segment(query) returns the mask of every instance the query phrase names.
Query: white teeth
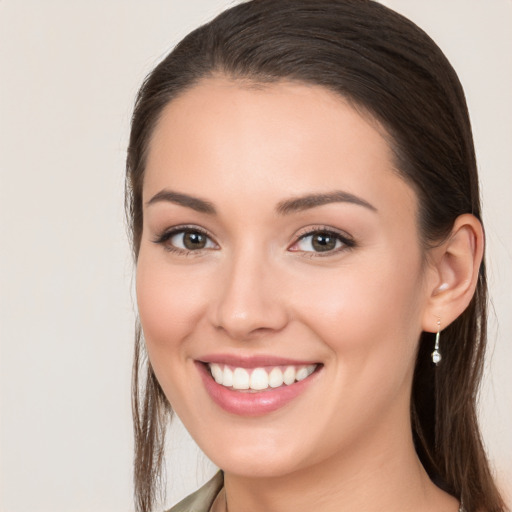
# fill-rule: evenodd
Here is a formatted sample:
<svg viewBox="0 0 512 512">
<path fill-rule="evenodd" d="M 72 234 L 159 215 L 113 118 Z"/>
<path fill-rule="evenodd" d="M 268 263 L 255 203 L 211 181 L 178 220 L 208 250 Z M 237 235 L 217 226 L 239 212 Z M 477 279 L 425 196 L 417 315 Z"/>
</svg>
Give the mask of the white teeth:
<svg viewBox="0 0 512 512">
<path fill-rule="evenodd" d="M 296 373 L 296 380 L 299 381 L 304 380 L 309 375 L 306 367 L 301 367 Z"/>
<path fill-rule="evenodd" d="M 283 379 L 285 384 L 287 385 L 291 385 L 295 380 L 296 375 L 296 371 L 294 367 L 292 366 L 288 366 L 285 370 L 283 374 Z"/>
<path fill-rule="evenodd" d="M 250 380 L 249 373 L 243 368 L 235 368 L 233 375 L 233 380 L 232 387 L 237 390 L 244 390 L 249 389 L 250 385 Z"/>
<path fill-rule="evenodd" d="M 223 384 L 223 372 L 219 365 L 217 364 L 212 364 L 210 367 L 212 375 L 213 376 L 215 381 L 220 384 Z"/>
<path fill-rule="evenodd" d="M 223 380 L 222 385 L 229 387 L 233 386 L 233 371 L 227 366 L 225 366 L 223 374 Z"/>
<path fill-rule="evenodd" d="M 253 369 L 251 372 L 244 368 L 239 367 L 232 369 L 226 365 L 222 369 L 222 365 L 212 363 L 208 365 L 214 379 L 218 384 L 238 390 L 250 390 L 260 391 L 269 388 L 277 388 L 283 385 L 290 385 L 297 381 L 303 380 L 313 373 L 317 366 L 316 364 L 305 366 L 288 366 L 283 370 L 279 367 L 274 367 L 270 370 L 261 367 Z"/>
<path fill-rule="evenodd" d="M 250 379 L 250 388 L 254 390 L 262 390 L 268 388 L 269 384 L 269 377 L 266 371 L 262 368 L 255 368 L 251 374 Z"/>
<path fill-rule="evenodd" d="M 275 388 L 280 387 L 283 383 L 283 372 L 278 368 L 273 368 L 269 375 L 269 383 L 270 387 Z"/>
</svg>

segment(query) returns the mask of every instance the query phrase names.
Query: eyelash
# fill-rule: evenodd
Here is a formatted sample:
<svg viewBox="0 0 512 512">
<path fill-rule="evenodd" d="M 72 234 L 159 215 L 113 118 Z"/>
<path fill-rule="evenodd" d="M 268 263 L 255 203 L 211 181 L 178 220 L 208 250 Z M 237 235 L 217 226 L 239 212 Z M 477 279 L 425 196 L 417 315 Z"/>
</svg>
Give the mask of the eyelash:
<svg viewBox="0 0 512 512">
<path fill-rule="evenodd" d="M 201 254 L 203 250 L 200 249 L 190 250 L 180 248 L 168 243 L 170 239 L 179 234 L 194 233 L 201 234 L 209 240 L 217 245 L 209 233 L 201 227 L 188 225 L 183 225 L 181 226 L 177 226 L 170 229 L 157 236 L 153 241 L 155 243 L 163 246 L 166 251 L 183 255 L 188 256 Z"/>
<path fill-rule="evenodd" d="M 305 257 L 328 257 L 343 251 L 354 248 L 356 245 L 355 241 L 348 235 L 329 227 L 323 226 L 304 229 L 302 233 L 298 235 L 292 245 L 287 249 L 292 252 L 299 252 Z M 211 250 L 211 248 L 197 249 L 183 249 L 168 243 L 171 238 L 182 233 L 197 233 L 203 235 L 211 242 L 217 245 L 209 233 L 201 227 L 188 225 L 177 226 L 166 231 L 156 237 L 152 242 L 164 246 L 165 250 L 172 253 L 176 253 L 187 256 L 195 255 L 199 255 L 205 250 Z M 307 238 L 321 233 L 331 237 L 340 242 L 342 246 L 331 250 L 327 250 L 323 253 L 322 251 L 303 251 L 291 248 Z"/>
<path fill-rule="evenodd" d="M 319 227 L 305 228 L 291 247 L 296 245 L 307 238 L 321 233 L 333 238 L 341 243 L 341 247 L 336 248 L 332 250 L 328 250 L 324 252 L 318 251 L 304 251 L 294 250 L 291 252 L 301 252 L 304 257 L 328 257 L 353 248 L 356 247 L 356 242 L 347 234 L 326 226 L 317 226 Z"/>
</svg>

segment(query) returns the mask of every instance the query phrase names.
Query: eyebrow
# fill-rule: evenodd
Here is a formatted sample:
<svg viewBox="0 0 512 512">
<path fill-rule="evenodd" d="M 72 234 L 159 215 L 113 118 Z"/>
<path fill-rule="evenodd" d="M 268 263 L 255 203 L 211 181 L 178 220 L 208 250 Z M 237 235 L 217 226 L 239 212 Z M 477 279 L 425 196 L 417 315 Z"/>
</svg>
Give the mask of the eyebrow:
<svg viewBox="0 0 512 512">
<path fill-rule="evenodd" d="M 286 215 L 291 213 L 298 212 L 328 204 L 340 202 L 345 203 L 349 203 L 364 207 L 372 211 L 377 212 L 377 208 L 365 200 L 348 192 L 340 191 L 332 191 L 334 192 L 325 193 L 311 194 L 287 200 L 281 201 L 276 208 L 277 214 Z"/>
<path fill-rule="evenodd" d="M 279 202 L 276 208 L 276 212 L 281 215 L 286 215 L 337 202 L 349 203 L 364 207 L 374 212 L 378 211 L 375 207 L 365 200 L 348 192 L 340 191 L 335 191 L 327 193 L 310 194 L 286 200 Z M 217 213 L 215 208 L 212 203 L 206 200 L 186 194 L 164 189 L 159 192 L 146 202 L 146 206 L 161 202 L 168 202 L 193 209 L 198 212 L 213 215 Z"/>
<path fill-rule="evenodd" d="M 193 209 L 198 212 L 212 215 L 216 215 L 216 210 L 211 202 L 193 196 L 164 189 L 159 192 L 146 202 L 146 207 L 159 202 L 168 202 Z"/>
</svg>

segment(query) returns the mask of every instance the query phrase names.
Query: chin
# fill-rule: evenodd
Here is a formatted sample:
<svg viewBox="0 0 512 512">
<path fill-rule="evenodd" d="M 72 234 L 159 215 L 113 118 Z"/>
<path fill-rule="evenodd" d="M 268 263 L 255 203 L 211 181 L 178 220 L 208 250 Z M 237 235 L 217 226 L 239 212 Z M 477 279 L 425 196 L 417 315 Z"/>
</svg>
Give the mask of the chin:
<svg viewBox="0 0 512 512">
<path fill-rule="evenodd" d="M 257 456 L 246 457 L 243 461 L 240 457 L 223 457 L 217 465 L 226 473 L 246 478 L 275 478 L 284 477 L 300 469 L 298 465 L 292 461 L 284 459 L 280 456 L 277 460 L 273 457 L 264 456 L 261 453 Z"/>
<path fill-rule="evenodd" d="M 312 454 L 308 455 L 303 442 L 299 439 L 287 439 L 271 439 L 260 433 L 253 436 L 248 436 L 243 440 L 237 440 L 235 436 L 226 436 L 231 438 L 220 440 L 212 446 L 202 446 L 203 451 L 220 469 L 229 474 L 250 478 L 274 478 L 283 477 L 299 470 L 312 463 Z M 252 437 L 257 442 L 247 442 Z"/>
</svg>

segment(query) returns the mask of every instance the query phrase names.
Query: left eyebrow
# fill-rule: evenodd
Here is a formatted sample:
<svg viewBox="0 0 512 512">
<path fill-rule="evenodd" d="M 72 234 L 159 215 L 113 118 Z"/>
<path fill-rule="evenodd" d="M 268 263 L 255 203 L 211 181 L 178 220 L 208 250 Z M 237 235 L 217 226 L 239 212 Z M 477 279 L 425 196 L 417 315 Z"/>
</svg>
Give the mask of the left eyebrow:
<svg viewBox="0 0 512 512">
<path fill-rule="evenodd" d="M 163 189 L 146 202 L 146 206 L 149 206 L 159 202 L 168 202 L 192 209 L 198 212 L 211 215 L 215 215 L 216 211 L 213 205 L 206 200 L 186 194 L 164 189 Z"/>
<path fill-rule="evenodd" d="M 340 191 L 334 191 L 327 193 L 311 194 L 282 201 L 277 205 L 276 210 L 278 214 L 285 215 L 298 212 L 336 202 L 349 203 L 364 207 L 372 211 L 377 212 L 377 208 L 365 200 L 348 192 Z"/>
</svg>

